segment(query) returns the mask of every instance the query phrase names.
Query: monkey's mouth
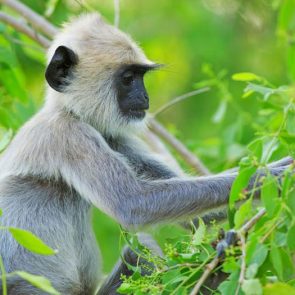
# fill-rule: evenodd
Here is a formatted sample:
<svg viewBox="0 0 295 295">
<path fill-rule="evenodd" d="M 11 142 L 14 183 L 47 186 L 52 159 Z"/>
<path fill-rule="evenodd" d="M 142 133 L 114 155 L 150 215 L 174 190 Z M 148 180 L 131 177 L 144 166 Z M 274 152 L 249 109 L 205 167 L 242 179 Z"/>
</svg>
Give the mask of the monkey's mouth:
<svg viewBox="0 0 295 295">
<path fill-rule="evenodd" d="M 142 119 L 144 118 L 146 114 L 145 109 L 130 109 L 124 114 L 126 115 L 130 118 L 135 119 Z"/>
</svg>

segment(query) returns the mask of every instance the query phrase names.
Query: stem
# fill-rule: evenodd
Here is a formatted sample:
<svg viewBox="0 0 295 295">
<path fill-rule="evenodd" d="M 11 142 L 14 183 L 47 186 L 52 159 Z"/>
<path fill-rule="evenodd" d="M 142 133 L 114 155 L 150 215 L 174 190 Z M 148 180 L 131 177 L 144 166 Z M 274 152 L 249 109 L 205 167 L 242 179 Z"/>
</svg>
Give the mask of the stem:
<svg viewBox="0 0 295 295">
<path fill-rule="evenodd" d="M 174 168 L 172 169 L 180 175 L 184 174 L 180 166 L 174 157 L 167 148 L 157 135 L 150 130 L 147 129 L 144 133 L 144 138 L 153 151 L 159 154 L 165 163 L 168 163 L 169 167 Z"/>
<path fill-rule="evenodd" d="M 47 36 L 52 38 L 58 31 L 56 27 L 49 22 L 44 18 L 35 12 L 30 8 L 17 0 L 0 0 L 0 3 L 2 3 L 8 6 L 12 9 L 19 13 L 22 16 L 30 23 L 32 24 L 35 29 L 40 31 L 47 35 Z"/>
<path fill-rule="evenodd" d="M 1 21 L 13 27 L 18 31 L 28 36 L 32 39 L 34 40 L 42 46 L 45 47 L 49 47 L 50 43 L 50 41 L 46 38 L 38 33 L 27 25 L 22 21 L 15 18 L 6 14 L 7 13 L 0 12 L 0 21 Z"/>
<path fill-rule="evenodd" d="M 6 273 L 2 257 L 0 254 L 0 268 L 2 275 L 2 285 L 3 293 L 1 294 L 6 295 L 7 295 L 7 286 L 6 277 Z"/>
<path fill-rule="evenodd" d="M 114 25 L 117 29 L 119 27 L 120 15 L 120 0 L 114 0 Z"/>
<path fill-rule="evenodd" d="M 209 264 L 207 264 L 206 268 L 201 277 L 198 281 L 197 283 L 191 292 L 190 295 L 194 295 L 198 294 L 200 289 L 203 284 L 207 279 L 211 273 L 216 267 L 218 264 L 221 258 L 216 256 Z"/>
<path fill-rule="evenodd" d="M 151 115 L 154 117 L 158 116 L 158 115 L 172 106 L 190 97 L 206 92 L 210 90 L 210 88 L 209 87 L 206 87 L 193 91 L 187 93 L 179 96 L 171 100 L 167 103 L 162 106 L 156 111 Z"/>
<path fill-rule="evenodd" d="M 216 256 L 209 264 L 208 263 L 204 272 L 198 281 L 190 294 L 191 295 L 195 295 L 199 292 L 201 287 L 210 275 L 211 273 L 216 267 L 221 259 L 220 256 Z M 237 233 L 238 237 L 244 237 L 247 232 L 260 220 L 260 218 L 266 214 L 266 209 L 263 208 L 238 230 Z M 243 272 L 243 276 L 244 278 L 244 274 L 245 268 L 240 271 Z M 245 245 L 246 241 L 244 241 Z"/>
<path fill-rule="evenodd" d="M 187 149 L 183 143 L 182 143 L 172 135 L 165 129 L 163 125 L 162 125 L 153 118 L 149 118 L 149 124 L 150 128 L 153 132 L 159 136 L 172 146 L 182 157 L 183 159 L 201 175 L 208 175 L 212 174 L 210 172 L 204 164 L 191 152 Z"/>
</svg>

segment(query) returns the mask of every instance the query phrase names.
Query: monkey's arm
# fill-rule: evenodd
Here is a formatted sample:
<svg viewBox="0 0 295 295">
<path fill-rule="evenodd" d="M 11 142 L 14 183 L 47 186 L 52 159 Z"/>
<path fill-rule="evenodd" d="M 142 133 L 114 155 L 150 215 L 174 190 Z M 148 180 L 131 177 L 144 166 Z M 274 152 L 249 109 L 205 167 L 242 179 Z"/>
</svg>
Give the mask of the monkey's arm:
<svg viewBox="0 0 295 295">
<path fill-rule="evenodd" d="M 180 176 L 180 171 L 175 171 L 171 167 L 167 165 L 151 152 L 147 146 L 140 139 L 136 138 L 128 138 L 128 142 L 124 139 L 112 140 L 107 142 L 111 149 L 118 152 L 123 155 L 127 159 L 129 164 L 139 177 L 157 180 L 162 179 L 167 179 L 175 177 Z"/>
<path fill-rule="evenodd" d="M 236 174 L 221 175 L 186 179 L 173 178 L 166 180 L 146 181 L 137 177 L 128 164 L 123 156 L 111 150 L 102 137 L 91 129 L 86 129 L 77 136 L 72 138 L 75 142 L 68 141 L 69 147 L 60 167 L 60 173 L 67 183 L 73 187 L 79 192 L 81 196 L 88 200 L 93 204 L 118 220 L 123 226 L 131 226 L 142 225 L 172 219 L 191 216 L 198 214 L 206 210 L 219 207 L 227 203 L 231 186 L 235 178 Z M 272 171 L 277 175 L 281 170 Z"/>
</svg>

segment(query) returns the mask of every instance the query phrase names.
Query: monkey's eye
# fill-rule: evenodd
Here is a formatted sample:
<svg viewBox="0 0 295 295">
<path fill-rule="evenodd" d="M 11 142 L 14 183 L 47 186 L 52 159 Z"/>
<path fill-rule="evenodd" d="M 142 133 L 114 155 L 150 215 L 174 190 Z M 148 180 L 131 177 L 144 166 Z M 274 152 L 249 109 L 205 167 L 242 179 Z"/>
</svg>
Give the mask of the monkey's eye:
<svg viewBox="0 0 295 295">
<path fill-rule="evenodd" d="M 122 78 L 122 82 L 125 86 L 129 86 L 132 82 L 134 79 L 134 73 L 131 71 L 127 71 L 123 73 Z"/>
</svg>

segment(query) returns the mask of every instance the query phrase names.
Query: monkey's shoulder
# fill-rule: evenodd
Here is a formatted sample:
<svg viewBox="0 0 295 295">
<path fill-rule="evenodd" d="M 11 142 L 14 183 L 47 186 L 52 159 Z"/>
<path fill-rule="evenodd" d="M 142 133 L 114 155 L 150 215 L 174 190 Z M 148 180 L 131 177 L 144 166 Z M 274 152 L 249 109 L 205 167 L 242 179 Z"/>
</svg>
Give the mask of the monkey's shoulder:
<svg viewBox="0 0 295 295">
<path fill-rule="evenodd" d="M 101 134 L 89 125 L 80 121 L 74 117 L 57 114 L 51 114 L 50 112 L 40 111 L 20 129 L 0 159 L 0 163 L 2 164 L 3 170 L 16 172 L 18 174 L 28 174 L 32 173 L 50 176 L 58 175 L 61 167 L 66 161 L 78 160 L 86 157 L 90 158 L 99 150 L 102 145 L 106 145 Z"/>
</svg>

